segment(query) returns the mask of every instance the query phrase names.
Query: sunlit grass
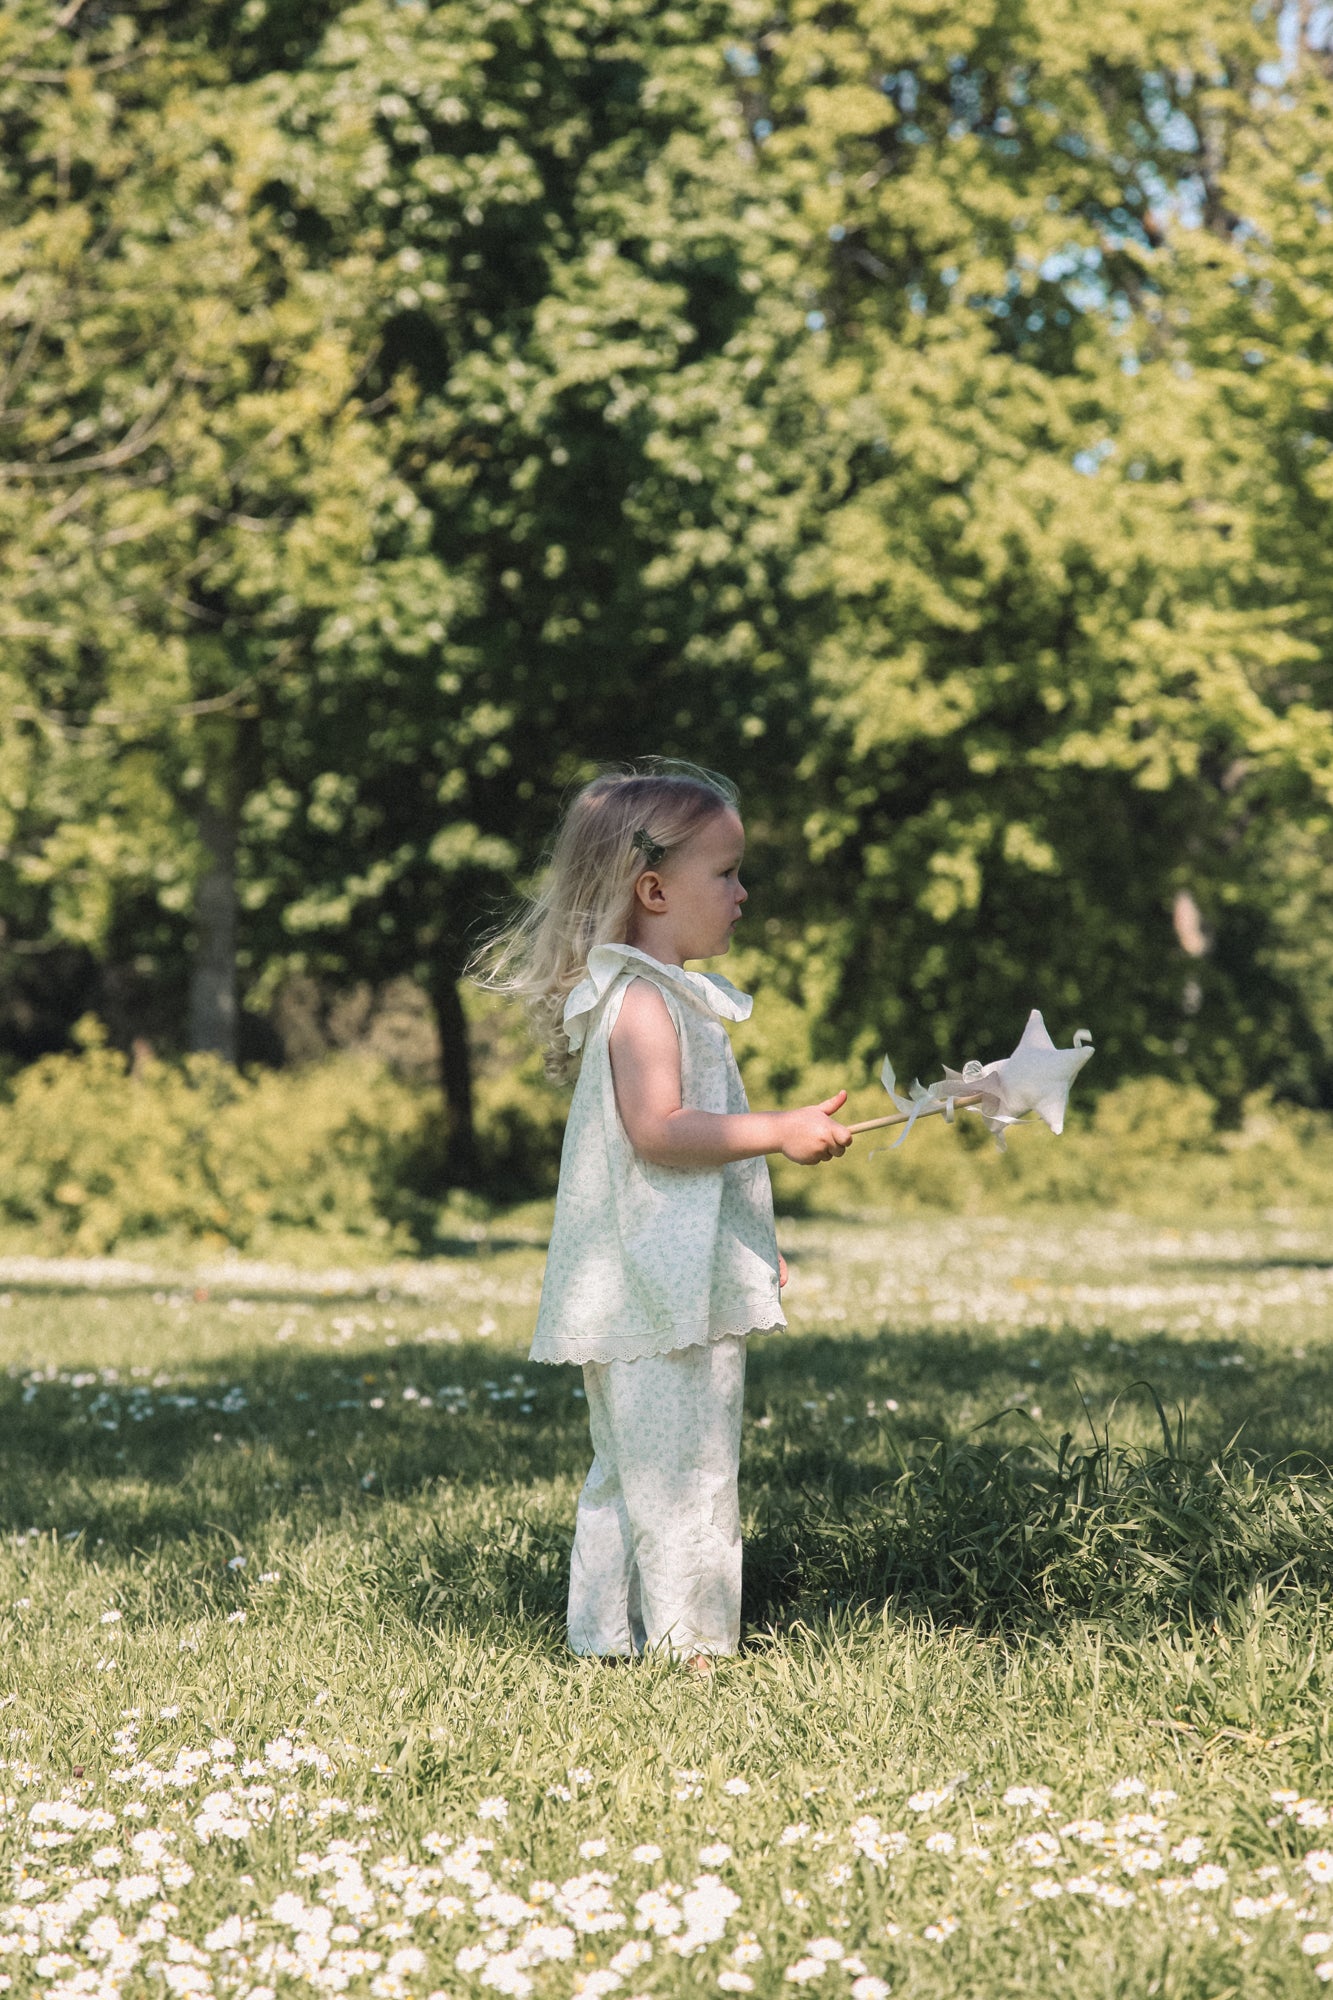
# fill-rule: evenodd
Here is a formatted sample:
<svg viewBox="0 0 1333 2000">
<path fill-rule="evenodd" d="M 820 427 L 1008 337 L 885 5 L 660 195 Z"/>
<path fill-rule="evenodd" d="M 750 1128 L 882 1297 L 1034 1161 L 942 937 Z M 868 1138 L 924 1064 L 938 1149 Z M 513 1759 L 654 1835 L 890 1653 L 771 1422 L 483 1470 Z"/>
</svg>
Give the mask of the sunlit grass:
<svg viewBox="0 0 1333 2000">
<path fill-rule="evenodd" d="M 722 1992 L 925 1995 L 1306 1993 L 1333 1957 L 1333 1900 L 1333 1842 L 1329 1334 L 1333 1241 L 1319 1218 L 1151 1223 L 1064 1214 L 1055 1221 L 800 1222 L 783 1232 L 793 1271 L 789 1333 L 752 1343 L 743 1478 L 747 1547 L 745 1651 L 703 1683 L 657 1660 L 605 1669 L 566 1654 L 561 1622 L 573 1504 L 589 1451 L 577 1374 L 524 1361 L 541 1273 L 540 1233 L 496 1223 L 440 1262 L 332 1275 L 234 1263 L 149 1275 L 114 1267 L 0 1266 L 6 1655 L 0 1721 L 14 1906 L 0 1921 L 0 1969 L 20 1992 L 432 1995 Z"/>
</svg>

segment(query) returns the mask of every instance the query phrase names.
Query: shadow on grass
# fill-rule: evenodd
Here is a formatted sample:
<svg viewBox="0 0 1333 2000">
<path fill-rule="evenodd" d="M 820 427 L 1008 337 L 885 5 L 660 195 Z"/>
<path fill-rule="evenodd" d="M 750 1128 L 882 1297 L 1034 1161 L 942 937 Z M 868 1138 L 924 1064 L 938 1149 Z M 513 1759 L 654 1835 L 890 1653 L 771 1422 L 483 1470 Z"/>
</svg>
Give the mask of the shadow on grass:
<svg viewBox="0 0 1333 2000">
<path fill-rule="evenodd" d="M 1004 1336 L 981 1330 L 857 1336 L 790 1335 L 752 1342 L 742 1497 L 747 1510 L 746 1621 L 761 1629 L 891 1602 L 991 1631 L 1105 1616 L 1139 1622 L 1222 1615 L 1255 1587 L 1323 1590 L 1333 1577 L 1333 1345 L 1304 1358 L 1154 1334 L 1132 1343 L 1051 1328 Z M 88 1552 L 136 1556 L 195 1584 L 201 1611 L 230 1604 L 222 1554 L 345 1531 L 358 1549 L 356 1587 L 440 1625 L 484 1617 L 547 1625 L 561 1617 L 575 1489 L 590 1455 L 576 1370 L 542 1368 L 478 1342 L 444 1346 L 405 1342 L 394 1350 L 247 1349 L 228 1364 L 198 1363 L 161 1387 L 72 1368 L 54 1381 L 0 1381 L 0 1517 L 5 1527 L 73 1537 Z M 1041 1423 L 1011 1407 L 1016 1394 L 1039 1383 Z"/>
<path fill-rule="evenodd" d="M 1266 1257 L 1218 1258 L 1153 1256 L 1154 1273 L 1182 1273 L 1195 1274 L 1207 1272 L 1235 1275 L 1253 1274 L 1266 1271 L 1322 1271 L 1333 1269 L 1333 1258 L 1322 1256 L 1285 1253 Z"/>
</svg>

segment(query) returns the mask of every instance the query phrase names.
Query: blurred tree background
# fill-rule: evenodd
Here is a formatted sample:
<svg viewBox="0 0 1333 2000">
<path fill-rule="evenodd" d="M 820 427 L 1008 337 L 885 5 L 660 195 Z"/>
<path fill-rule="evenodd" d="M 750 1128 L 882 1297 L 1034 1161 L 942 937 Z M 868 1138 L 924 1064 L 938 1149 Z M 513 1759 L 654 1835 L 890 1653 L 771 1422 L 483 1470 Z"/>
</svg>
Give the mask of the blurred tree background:
<svg viewBox="0 0 1333 2000">
<path fill-rule="evenodd" d="M 63 1047 L 91 1011 L 121 1048 L 270 1064 L 321 1051 L 391 1013 L 443 1093 L 426 1176 L 479 1177 L 475 1048 L 512 1060 L 511 1027 L 462 993 L 468 952 L 538 865 L 564 791 L 602 762 L 664 752 L 728 770 L 745 792 L 753 902 L 737 975 L 763 988 L 776 1034 L 759 1082 L 780 1093 L 831 1060 L 858 1072 L 887 1045 L 903 1069 L 996 1054 L 1035 1002 L 1058 1031 L 1096 1030 L 1098 1087 L 1147 1071 L 1207 1090 L 1225 1122 L 1259 1086 L 1311 1107 L 1333 1101 L 1333 7 L 1155 0 L 792 0 L 782 12 L 745 0 L 624 7 L 619 0 L 142 0 L 13 0 L 0 18 L 0 547 L 0 1050 L 12 1069 Z"/>
</svg>

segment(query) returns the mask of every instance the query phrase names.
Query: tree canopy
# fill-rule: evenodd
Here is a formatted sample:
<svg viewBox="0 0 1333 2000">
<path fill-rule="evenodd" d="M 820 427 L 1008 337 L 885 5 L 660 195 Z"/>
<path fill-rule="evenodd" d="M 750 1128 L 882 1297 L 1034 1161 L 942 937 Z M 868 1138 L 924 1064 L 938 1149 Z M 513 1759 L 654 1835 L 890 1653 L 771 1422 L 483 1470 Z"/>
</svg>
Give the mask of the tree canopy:
<svg viewBox="0 0 1333 2000">
<path fill-rule="evenodd" d="M 1118 0 L 1097 11 L 1025 0 L 793 0 L 781 15 L 740 0 L 639 9 L 593 0 L 64 7 L 17 0 L 0 21 L 4 196 L 0 518 L 7 588 L 0 637 L 0 1036 L 20 1055 L 54 1044 L 93 997 L 118 1033 L 235 1052 L 285 976 L 420 980 L 433 995 L 464 1170 L 469 1070 L 457 979 L 478 931 L 536 866 L 565 788 L 600 762 L 662 751 L 729 769 L 743 785 L 765 912 L 758 970 L 811 1015 L 817 1048 L 960 1058 L 1037 1000 L 1056 1021 L 1098 1028 L 1101 1081 L 1144 1066 L 1199 1079 L 1225 1099 L 1259 1083 L 1333 1102 L 1329 505 L 1333 494 L 1333 74 L 1315 15 Z"/>
</svg>

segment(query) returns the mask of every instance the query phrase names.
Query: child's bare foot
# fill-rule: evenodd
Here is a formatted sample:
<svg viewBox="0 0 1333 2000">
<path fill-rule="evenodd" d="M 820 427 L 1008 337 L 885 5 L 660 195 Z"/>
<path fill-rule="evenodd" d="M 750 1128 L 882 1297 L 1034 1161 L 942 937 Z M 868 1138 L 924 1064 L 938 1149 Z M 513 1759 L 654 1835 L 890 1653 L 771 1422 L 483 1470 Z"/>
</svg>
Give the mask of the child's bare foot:
<svg viewBox="0 0 1333 2000">
<path fill-rule="evenodd" d="M 686 1663 L 687 1667 L 690 1671 L 700 1675 L 711 1675 L 715 1670 L 715 1662 L 713 1656 L 705 1653 L 699 1653 L 689 1658 Z"/>
</svg>

